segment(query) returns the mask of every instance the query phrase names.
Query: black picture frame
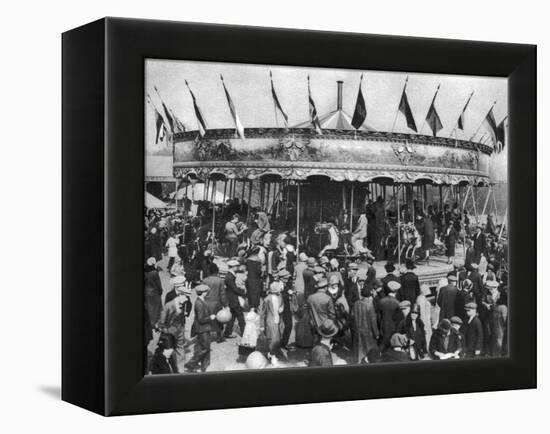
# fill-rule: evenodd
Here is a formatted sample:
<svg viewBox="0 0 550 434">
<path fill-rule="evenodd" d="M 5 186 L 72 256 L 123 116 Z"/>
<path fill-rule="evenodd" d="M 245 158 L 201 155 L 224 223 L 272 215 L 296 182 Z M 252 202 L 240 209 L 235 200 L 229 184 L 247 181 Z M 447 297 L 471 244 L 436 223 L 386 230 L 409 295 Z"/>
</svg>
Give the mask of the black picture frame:
<svg viewBox="0 0 550 434">
<path fill-rule="evenodd" d="M 310 31 L 111 18 L 106 18 L 62 34 L 63 106 L 63 272 L 63 340 L 62 399 L 103 415 L 116 415 L 332 401 L 518 389 L 536 387 L 536 151 L 536 46 L 528 45 Z M 510 268 L 509 357 L 500 359 L 464 360 L 324 368 L 225 372 L 190 375 L 144 376 L 143 348 L 142 285 L 144 173 L 144 60 L 148 58 L 207 61 L 509 77 L 509 236 Z"/>
</svg>

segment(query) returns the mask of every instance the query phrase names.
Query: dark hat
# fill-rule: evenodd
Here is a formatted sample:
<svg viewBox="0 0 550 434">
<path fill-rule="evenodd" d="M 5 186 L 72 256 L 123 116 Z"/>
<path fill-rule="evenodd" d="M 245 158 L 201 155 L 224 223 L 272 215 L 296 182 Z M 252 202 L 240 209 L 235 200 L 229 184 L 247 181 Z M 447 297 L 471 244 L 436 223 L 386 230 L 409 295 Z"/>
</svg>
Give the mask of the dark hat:
<svg viewBox="0 0 550 434">
<path fill-rule="evenodd" d="M 324 337 L 329 338 L 327 337 L 332 337 L 338 333 L 338 328 L 332 319 L 326 318 L 321 324 L 318 329 L 319 334 Z"/>
<path fill-rule="evenodd" d="M 445 318 L 441 320 L 439 324 L 439 329 L 443 331 L 448 332 L 451 328 L 451 322 L 447 319 Z"/>
<path fill-rule="evenodd" d="M 477 309 L 477 304 L 474 302 L 470 302 L 465 304 L 465 309 L 468 310 L 473 309 Z"/>
<path fill-rule="evenodd" d="M 462 325 L 463 323 L 462 319 L 457 316 L 454 316 L 450 318 L 451 325 L 452 324 Z"/>
<path fill-rule="evenodd" d="M 399 302 L 399 306 L 401 310 L 412 307 L 411 306 L 411 302 L 407 300 L 406 300 Z"/>
<path fill-rule="evenodd" d="M 448 281 L 452 281 L 456 282 L 457 280 L 457 276 L 453 274 L 449 274 L 451 275 L 447 276 Z"/>
<path fill-rule="evenodd" d="M 387 273 L 395 271 L 395 267 L 393 262 L 392 261 L 388 261 L 385 265 L 384 267 Z"/>
<path fill-rule="evenodd" d="M 408 341 L 406 336 L 402 334 L 398 333 L 395 333 L 391 336 L 390 341 L 390 346 L 393 347 L 402 347 L 406 346 Z"/>
<path fill-rule="evenodd" d="M 411 309 L 411 313 L 415 313 L 420 314 L 420 306 L 416 303 L 412 305 Z"/>
<path fill-rule="evenodd" d="M 163 333 L 159 338 L 158 344 L 158 348 L 162 350 L 163 350 L 176 347 L 176 341 L 174 335 L 169 333 Z"/>
<path fill-rule="evenodd" d="M 413 260 L 411 259 L 407 259 L 406 262 L 406 268 L 409 269 L 415 269 L 416 267 Z"/>
</svg>

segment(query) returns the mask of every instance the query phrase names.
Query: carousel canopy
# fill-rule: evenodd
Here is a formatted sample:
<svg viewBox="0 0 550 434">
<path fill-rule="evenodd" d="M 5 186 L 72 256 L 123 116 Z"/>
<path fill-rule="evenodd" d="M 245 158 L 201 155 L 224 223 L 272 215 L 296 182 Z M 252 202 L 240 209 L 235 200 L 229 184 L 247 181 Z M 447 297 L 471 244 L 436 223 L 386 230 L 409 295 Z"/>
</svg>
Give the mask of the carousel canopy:
<svg viewBox="0 0 550 434">
<path fill-rule="evenodd" d="M 151 209 L 162 209 L 167 208 L 167 206 L 164 202 L 147 192 L 145 192 L 145 204 L 146 208 Z"/>
<path fill-rule="evenodd" d="M 187 187 L 180 188 L 177 193 L 171 193 L 170 196 L 171 199 L 183 200 L 185 198 L 192 200 L 200 200 L 204 197 L 205 193 L 205 184 L 201 183 L 195 184 L 188 184 Z M 224 196 L 223 192 L 216 190 L 214 194 L 214 201 L 219 204 L 224 203 Z M 209 189 L 209 196 L 207 200 L 211 200 L 212 191 Z"/>
</svg>

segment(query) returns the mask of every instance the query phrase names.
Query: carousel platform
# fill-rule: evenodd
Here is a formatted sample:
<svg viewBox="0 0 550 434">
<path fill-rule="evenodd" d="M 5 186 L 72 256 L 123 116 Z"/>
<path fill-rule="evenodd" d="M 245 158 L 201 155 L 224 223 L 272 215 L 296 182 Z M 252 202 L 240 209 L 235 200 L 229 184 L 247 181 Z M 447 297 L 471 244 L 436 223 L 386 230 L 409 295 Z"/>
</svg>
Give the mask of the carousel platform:
<svg viewBox="0 0 550 434">
<path fill-rule="evenodd" d="M 417 262 L 414 271 L 419 277 L 420 284 L 426 284 L 432 288 L 438 286 L 439 280 L 447 277 L 448 273 L 454 269 L 453 264 L 448 264 L 446 256 L 431 256 L 429 263 L 422 261 Z M 387 275 L 384 266 L 387 261 L 376 261 L 373 265 L 376 270 L 376 277 L 380 279 Z M 226 261 L 229 259 L 227 258 L 216 256 L 215 261 L 219 268 L 221 276 L 224 276 L 227 271 Z M 462 249 L 457 247 L 454 264 L 464 264 L 464 255 Z M 396 269 L 402 273 L 406 270 L 404 262 L 400 267 L 395 263 Z M 367 262 L 359 263 L 360 273 L 367 268 Z"/>
</svg>

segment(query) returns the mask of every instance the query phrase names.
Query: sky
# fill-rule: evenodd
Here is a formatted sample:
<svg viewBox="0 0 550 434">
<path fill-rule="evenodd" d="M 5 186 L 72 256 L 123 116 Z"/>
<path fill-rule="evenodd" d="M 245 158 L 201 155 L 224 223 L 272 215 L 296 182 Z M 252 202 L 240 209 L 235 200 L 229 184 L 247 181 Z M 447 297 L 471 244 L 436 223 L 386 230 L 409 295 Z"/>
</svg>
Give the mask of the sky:
<svg viewBox="0 0 550 434">
<path fill-rule="evenodd" d="M 273 72 L 273 80 L 279 100 L 288 117 L 291 126 L 308 120 L 307 75 L 311 80 L 311 90 L 319 116 L 336 109 L 337 89 L 336 80 L 343 80 L 343 110 L 353 116 L 361 74 L 363 74 L 362 89 L 367 108 L 366 123 L 380 131 L 391 131 L 396 119 L 393 131 L 410 133 L 401 114 L 395 117 L 406 77 L 408 76 L 407 95 L 418 129 L 422 126 L 436 89 L 440 85 L 435 105 L 444 127 L 437 135 L 448 137 L 455 126 L 459 115 L 471 92 L 475 92 L 466 111 L 464 133 L 458 131 L 458 138 L 469 139 L 480 126 L 483 119 L 495 101 L 494 113 L 498 124 L 507 114 L 507 80 L 503 78 L 354 70 L 241 64 L 147 59 L 145 73 L 145 88 L 156 106 L 160 108 L 160 99 L 153 86 L 157 87 L 161 98 L 190 130 L 197 130 L 197 123 L 193 110 L 192 99 L 185 85 L 185 79 L 189 82 L 209 128 L 234 128 L 220 78 L 221 73 L 244 127 L 268 127 L 283 126 L 280 115 L 277 126 L 269 78 L 269 70 Z M 155 134 L 154 110 L 146 103 L 146 150 L 153 151 Z M 426 123 L 420 133 L 431 134 L 429 127 Z M 482 127 L 479 131 L 477 139 L 486 131 Z M 505 160 L 503 152 L 500 159 Z"/>
</svg>

